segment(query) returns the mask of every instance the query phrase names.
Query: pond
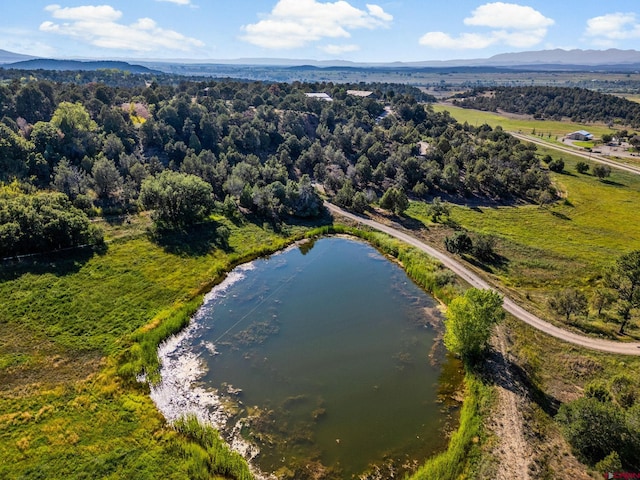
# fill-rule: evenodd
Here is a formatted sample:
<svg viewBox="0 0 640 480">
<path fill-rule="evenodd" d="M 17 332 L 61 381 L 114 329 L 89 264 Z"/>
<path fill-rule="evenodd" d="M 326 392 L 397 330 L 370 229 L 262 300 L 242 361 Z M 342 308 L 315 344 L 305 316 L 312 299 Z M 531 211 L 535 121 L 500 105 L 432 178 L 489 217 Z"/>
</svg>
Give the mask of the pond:
<svg viewBox="0 0 640 480">
<path fill-rule="evenodd" d="M 447 401 L 461 380 L 459 363 L 433 348 L 437 331 L 432 326 L 442 324 L 436 302 L 415 285 L 401 268 L 363 242 L 331 236 L 237 268 L 209 294 L 189 328 L 160 347 L 163 382 L 151 395 L 170 421 L 190 410 L 212 423 L 263 472 L 282 478 L 369 478 L 397 476 L 413 470 L 429 456 L 447 447 L 447 433 L 455 424 L 457 403 Z"/>
</svg>

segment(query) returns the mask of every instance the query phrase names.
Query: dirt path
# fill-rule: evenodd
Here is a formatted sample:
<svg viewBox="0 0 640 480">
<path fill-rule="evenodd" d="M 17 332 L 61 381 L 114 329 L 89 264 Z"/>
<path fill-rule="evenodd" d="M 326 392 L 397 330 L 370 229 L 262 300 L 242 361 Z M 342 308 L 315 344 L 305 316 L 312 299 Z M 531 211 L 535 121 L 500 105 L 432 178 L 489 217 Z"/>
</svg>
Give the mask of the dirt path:
<svg viewBox="0 0 640 480">
<path fill-rule="evenodd" d="M 559 339 L 586 348 L 616 354 L 640 356 L 640 343 L 624 343 L 589 337 L 565 330 L 549 323 L 524 309 L 509 298 L 504 296 L 503 308 L 518 319 L 543 332 Z M 403 232 L 398 229 L 346 211 L 335 205 L 325 201 L 325 206 L 332 212 L 390 235 L 403 241 L 423 251 L 436 259 L 468 283 L 474 288 L 497 290 L 475 273 L 456 260 L 408 234 Z"/>
<path fill-rule="evenodd" d="M 499 480 L 509 480 L 513 479 L 526 480 L 530 479 L 529 466 L 533 453 L 525 437 L 523 429 L 524 421 L 522 412 L 527 401 L 527 389 L 517 380 L 517 376 L 511 371 L 511 364 L 505 339 L 504 324 L 497 328 L 495 339 L 495 352 L 489 360 L 488 367 L 496 383 L 497 399 L 498 404 L 489 420 L 488 426 L 495 436 L 498 442 L 492 453 L 497 462 L 497 468 L 494 479 Z"/>
</svg>

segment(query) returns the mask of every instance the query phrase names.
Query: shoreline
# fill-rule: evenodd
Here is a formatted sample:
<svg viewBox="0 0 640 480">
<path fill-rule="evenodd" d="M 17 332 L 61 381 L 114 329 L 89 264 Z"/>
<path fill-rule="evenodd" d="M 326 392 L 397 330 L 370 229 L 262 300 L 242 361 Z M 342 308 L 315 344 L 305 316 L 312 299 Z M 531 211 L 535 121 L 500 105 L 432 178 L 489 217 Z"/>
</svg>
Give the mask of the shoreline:
<svg viewBox="0 0 640 480">
<path fill-rule="evenodd" d="M 263 473 L 253 461 L 260 452 L 257 446 L 243 439 L 240 434 L 241 421 L 231 431 L 226 424 L 231 416 L 225 409 L 223 398 L 218 392 L 206 389 L 198 381 L 207 373 L 207 369 L 199 356 L 185 347 L 184 342 L 205 326 L 199 321 L 211 309 L 210 304 L 225 293 L 229 287 L 245 278 L 246 273 L 254 269 L 254 260 L 238 266 L 228 273 L 224 280 L 205 295 L 202 304 L 185 329 L 162 342 L 158 348 L 161 382 L 156 385 L 150 385 L 150 397 L 170 425 L 177 420 L 188 415 L 195 415 L 200 422 L 207 424 L 218 430 L 231 449 L 241 454 L 246 460 L 253 475 L 256 480 L 275 480 L 274 476 Z M 212 354 L 215 354 L 215 345 L 211 344 L 205 346 Z"/>
</svg>

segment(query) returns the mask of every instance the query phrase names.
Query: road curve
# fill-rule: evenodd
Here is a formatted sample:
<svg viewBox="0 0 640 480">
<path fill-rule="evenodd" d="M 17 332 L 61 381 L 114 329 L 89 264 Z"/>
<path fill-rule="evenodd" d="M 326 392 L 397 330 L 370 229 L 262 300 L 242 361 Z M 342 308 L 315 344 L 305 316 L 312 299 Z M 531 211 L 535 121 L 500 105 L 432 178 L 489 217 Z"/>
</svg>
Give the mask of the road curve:
<svg viewBox="0 0 640 480">
<path fill-rule="evenodd" d="M 565 330 L 547 322 L 526 310 L 504 295 L 503 292 L 499 292 L 504 298 L 504 309 L 517 318 L 531 326 L 547 334 L 572 344 L 586 348 L 615 354 L 640 356 L 640 343 L 624 343 L 589 337 L 581 335 Z M 324 201 L 324 206 L 332 212 L 385 233 L 419 249 L 438 260 L 473 287 L 483 289 L 497 290 L 475 273 L 456 260 L 415 238 L 394 228 L 364 217 L 348 212 L 335 205 Z"/>
<path fill-rule="evenodd" d="M 556 145 L 543 141 L 537 139 L 530 136 L 514 132 L 508 132 L 514 137 L 522 141 L 533 143 L 542 146 L 556 150 L 563 153 L 567 153 L 573 155 L 599 163 L 634 174 L 640 174 L 640 168 L 624 164 L 610 160 L 598 154 L 590 153 L 584 153 L 580 151 L 566 147 Z"/>
</svg>

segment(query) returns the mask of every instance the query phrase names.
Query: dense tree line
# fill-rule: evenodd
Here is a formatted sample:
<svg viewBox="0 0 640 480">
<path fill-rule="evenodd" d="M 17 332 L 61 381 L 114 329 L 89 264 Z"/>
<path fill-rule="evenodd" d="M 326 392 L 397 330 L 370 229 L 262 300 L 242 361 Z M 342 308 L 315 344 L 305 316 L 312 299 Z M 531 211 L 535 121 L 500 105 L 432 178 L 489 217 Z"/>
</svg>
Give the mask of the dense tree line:
<svg viewBox="0 0 640 480">
<path fill-rule="evenodd" d="M 149 196 L 141 198 L 144 183 L 168 170 L 194 176 L 208 185 L 212 202 L 228 215 L 251 212 L 277 223 L 287 216 L 316 217 L 322 208 L 312 183 L 323 184 L 326 192 L 342 205 L 361 210 L 382 197 L 389 209 L 401 212 L 408 197 L 430 199 L 440 194 L 490 197 L 496 199 L 527 199 L 535 201 L 553 191 L 548 177 L 535 155 L 535 147 L 522 144 L 500 129 L 457 124 L 447 113 L 436 113 L 407 93 L 407 87 L 388 85 L 280 84 L 234 81 L 182 82 L 177 85 L 150 83 L 129 87 L 116 87 L 101 83 L 77 84 L 36 80 L 11 82 L 0 86 L 0 181 L 18 180 L 38 188 L 58 191 L 86 213 L 135 211 L 141 205 L 154 206 Z M 374 92 L 366 99 L 346 93 L 353 87 Z M 313 91 L 327 92 L 334 101 L 325 101 L 304 95 Z"/>
<path fill-rule="evenodd" d="M 102 236 L 98 228 L 91 224 L 86 214 L 73 206 L 65 194 L 54 192 L 40 192 L 33 194 L 23 191 L 16 182 L 0 187 L 0 258 L 36 252 L 46 252 L 81 245 L 97 245 L 102 243 Z"/>
<path fill-rule="evenodd" d="M 612 122 L 619 121 L 626 125 L 636 127 L 640 126 L 640 104 L 612 95 L 606 94 L 583 88 L 543 87 L 499 87 L 492 89 L 479 88 L 461 95 L 461 99 L 454 100 L 455 105 L 464 107 L 496 112 L 498 109 L 512 113 L 532 115 L 534 118 L 559 120 L 566 117 L 577 122 Z"/>
</svg>

